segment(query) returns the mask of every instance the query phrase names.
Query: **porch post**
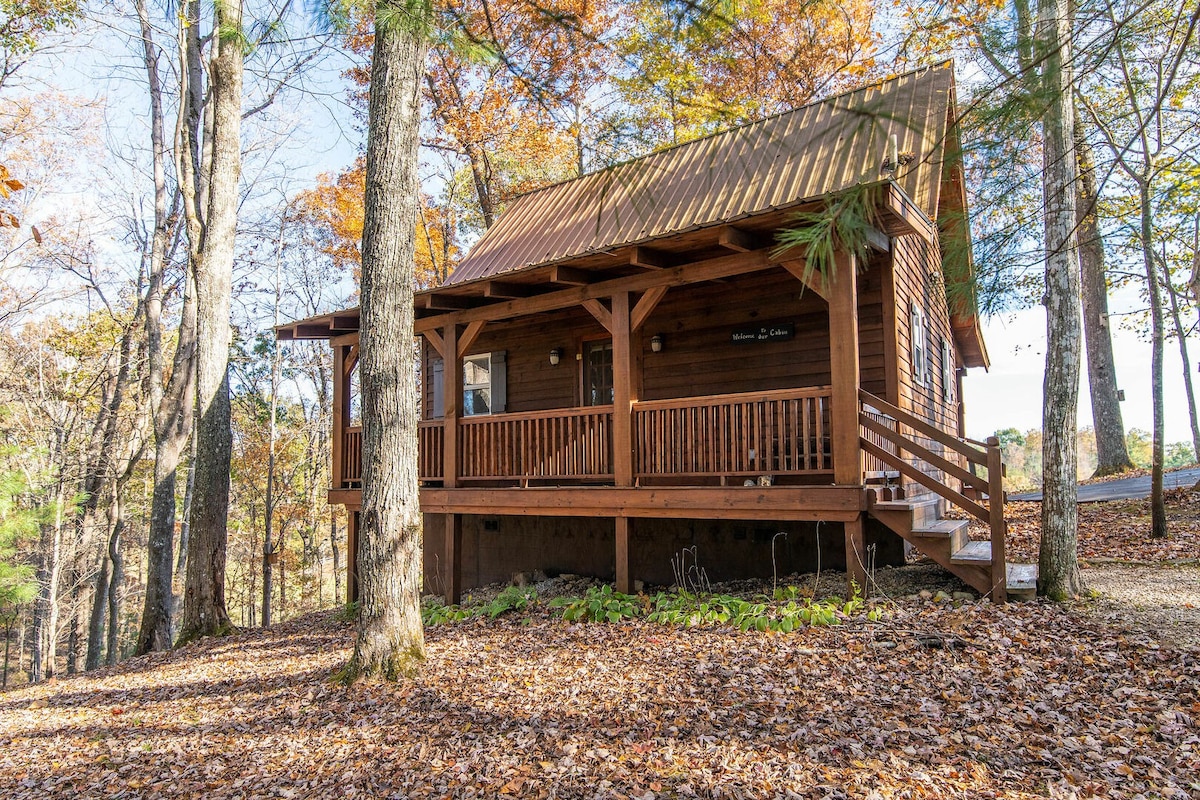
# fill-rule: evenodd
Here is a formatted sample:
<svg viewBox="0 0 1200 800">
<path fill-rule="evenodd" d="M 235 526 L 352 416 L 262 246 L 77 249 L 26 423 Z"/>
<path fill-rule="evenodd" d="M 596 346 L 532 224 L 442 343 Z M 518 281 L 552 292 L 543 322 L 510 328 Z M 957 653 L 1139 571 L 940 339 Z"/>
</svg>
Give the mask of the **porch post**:
<svg viewBox="0 0 1200 800">
<path fill-rule="evenodd" d="M 613 455 L 614 482 L 617 487 L 633 485 L 632 404 L 635 398 L 629 292 L 618 292 L 612 296 L 611 311 L 613 354 Z M 629 553 L 630 518 L 619 516 L 615 518 L 615 567 L 616 590 L 629 594 L 632 588 Z"/>
<path fill-rule="evenodd" d="M 853 254 L 839 253 L 835 258 L 832 275 L 828 276 L 828 289 L 832 399 L 831 419 L 832 423 L 831 439 L 835 485 L 858 485 L 863 483 L 860 458 L 859 435 L 859 328 L 858 323 L 856 262 Z"/>
<path fill-rule="evenodd" d="M 445 515 L 444 545 L 445 559 L 445 595 L 444 600 L 447 605 L 456 605 L 460 603 L 462 586 L 461 571 L 462 515 L 451 513 Z"/>
<path fill-rule="evenodd" d="M 458 419 L 462 400 L 462 369 L 461 360 L 458 355 L 458 329 L 456 323 L 449 323 L 444 327 L 443 336 L 444 349 L 443 378 L 443 426 L 444 430 L 443 471 L 443 487 L 452 488 L 457 486 L 458 469 L 457 460 Z"/>
<path fill-rule="evenodd" d="M 348 406 L 347 399 L 349 384 L 346 368 L 346 356 L 349 350 L 349 346 L 337 345 L 333 349 L 334 356 L 331 434 L 331 483 L 334 488 L 343 488 L 344 480 L 344 442 L 345 432 L 348 422 Z"/>
<path fill-rule="evenodd" d="M 615 518 L 615 539 L 616 565 L 615 582 L 617 591 L 628 594 L 632 592 L 632 581 L 630 572 L 629 549 L 630 530 L 632 521 L 627 517 L 620 516 Z"/>
<path fill-rule="evenodd" d="M 613 437 L 614 481 L 616 486 L 633 486 L 632 404 L 633 400 L 633 384 L 629 292 L 620 292 L 613 295 L 611 312 L 613 352 Z"/>
<path fill-rule="evenodd" d="M 852 597 L 854 593 L 854 583 L 861 593 L 866 594 L 866 568 L 863 560 L 865 555 L 864 526 L 862 515 L 858 515 L 854 520 L 845 522 L 845 542 L 848 586 L 847 591 L 847 597 Z"/>
</svg>

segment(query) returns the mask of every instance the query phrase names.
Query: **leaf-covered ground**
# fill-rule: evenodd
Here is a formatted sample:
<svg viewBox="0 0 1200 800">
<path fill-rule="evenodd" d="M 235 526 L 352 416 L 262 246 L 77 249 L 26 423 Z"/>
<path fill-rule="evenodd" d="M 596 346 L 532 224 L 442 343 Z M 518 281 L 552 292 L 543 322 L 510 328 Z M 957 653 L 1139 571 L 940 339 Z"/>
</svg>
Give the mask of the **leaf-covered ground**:
<svg viewBox="0 0 1200 800">
<path fill-rule="evenodd" d="M 336 686 L 328 678 L 348 656 L 351 628 L 328 613 L 128 662 L 117 668 L 0 695 L 0 794 L 7 798 L 151 797 L 859 797 L 863 798 L 1200 797 L 1200 650 L 1163 647 L 1150 634 L 1124 633 L 1091 607 L 902 601 L 882 626 L 859 622 L 783 635 L 666 627 L 639 620 L 612 624 L 566 624 L 541 604 L 526 615 L 436 626 L 428 633 L 429 659 L 421 678 L 407 684 Z"/>
<path fill-rule="evenodd" d="M 1195 562 L 1200 559 L 1200 492 L 1182 488 L 1165 492 L 1169 536 L 1164 539 L 1150 539 L 1150 504 L 1148 499 L 1079 504 L 1079 555 L 1081 559 L 1096 561 L 1110 560 L 1140 562 Z M 1010 560 L 1036 563 L 1041 526 L 1040 520 L 1041 504 L 1030 502 L 1011 502 L 1006 505 L 1009 528 L 1008 551 Z"/>
</svg>

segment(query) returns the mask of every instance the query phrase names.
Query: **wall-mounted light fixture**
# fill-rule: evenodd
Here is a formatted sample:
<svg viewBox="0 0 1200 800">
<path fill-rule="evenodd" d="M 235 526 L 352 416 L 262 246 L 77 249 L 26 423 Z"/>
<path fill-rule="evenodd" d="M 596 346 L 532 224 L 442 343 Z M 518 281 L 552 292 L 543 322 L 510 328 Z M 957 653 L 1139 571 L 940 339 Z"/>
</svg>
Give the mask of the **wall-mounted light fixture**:
<svg viewBox="0 0 1200 800">
<path fill-rule="evenodd" d="M 562 354 L 561 348 L 555 348 L 550 351 L 549 358 L 549 363 L 553 366 L 557 366 L 560 362 Z"/>
<path fill-rule="evenodd" d="M 653 352 L 657 353 L 662 351 L 664 339 L 662 334 L 654 334 L 651 339 L 651 348 Z"/>
</svg>

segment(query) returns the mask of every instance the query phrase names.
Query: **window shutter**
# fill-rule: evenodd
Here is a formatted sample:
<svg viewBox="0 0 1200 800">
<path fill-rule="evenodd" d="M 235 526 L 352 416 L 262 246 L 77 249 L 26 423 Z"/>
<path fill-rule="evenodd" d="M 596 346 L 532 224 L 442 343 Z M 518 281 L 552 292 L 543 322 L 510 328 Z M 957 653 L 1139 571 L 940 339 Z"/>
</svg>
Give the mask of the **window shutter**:
<svg viewBox="0 0 1200 800">
<path fill-rule="evenodd" d="M 912 360 L 912 373 L 915 384 L 923 386 L 928 384 L 927 367 L 926 334 L 923 313 L 914 300 L 911 307 L 910 321 L 911 356 Z"/>
<path fill-rule="evenodd" d="M 444 362 L 440 359 L 432 359 L 430 363 L 430 379 L 432 383 L 432 411 L 431 418 L 443 418 L 445 414 L 444 409 L 444 382 L 443 378 Z"/>
<path fill-rule="evenodd" d="M 953 349 L 948 339 L 942 338 L 942 370 L 943 392 L 946 402 L 951 403 L 956 400 L 956 381 L 957 373 L 955 365 Z"/>
<path fill-rule="evenodd" d="M 497 351 L 490 353 L 491 413 L 503 413 L 506 408 L 506 351 Z"/>
</svg>

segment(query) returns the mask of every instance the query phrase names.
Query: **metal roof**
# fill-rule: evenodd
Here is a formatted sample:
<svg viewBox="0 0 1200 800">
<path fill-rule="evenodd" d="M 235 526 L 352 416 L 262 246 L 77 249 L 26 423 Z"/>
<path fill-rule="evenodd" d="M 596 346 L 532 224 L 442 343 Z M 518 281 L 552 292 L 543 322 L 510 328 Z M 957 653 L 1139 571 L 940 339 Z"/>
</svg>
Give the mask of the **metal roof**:
<svg viewBox="0 0 1200 800">
<path fill-rule="evenodd" d="M 946 132 L 954 88 L 952 65 L 946 63 L 906 74 L 753 123 L 670 148 L 592 174 L 537 190 L 517 198 L 487 231 L 453 273 L 447 286 L 634 244 L 796 205 L 862 183 L 875 183 L 887 176 L 881 169 L 895 135 L 899 153 L 913 153 L 917 158 L 891 176 L 930 219 L 936 219 Z"/>
</svg>

